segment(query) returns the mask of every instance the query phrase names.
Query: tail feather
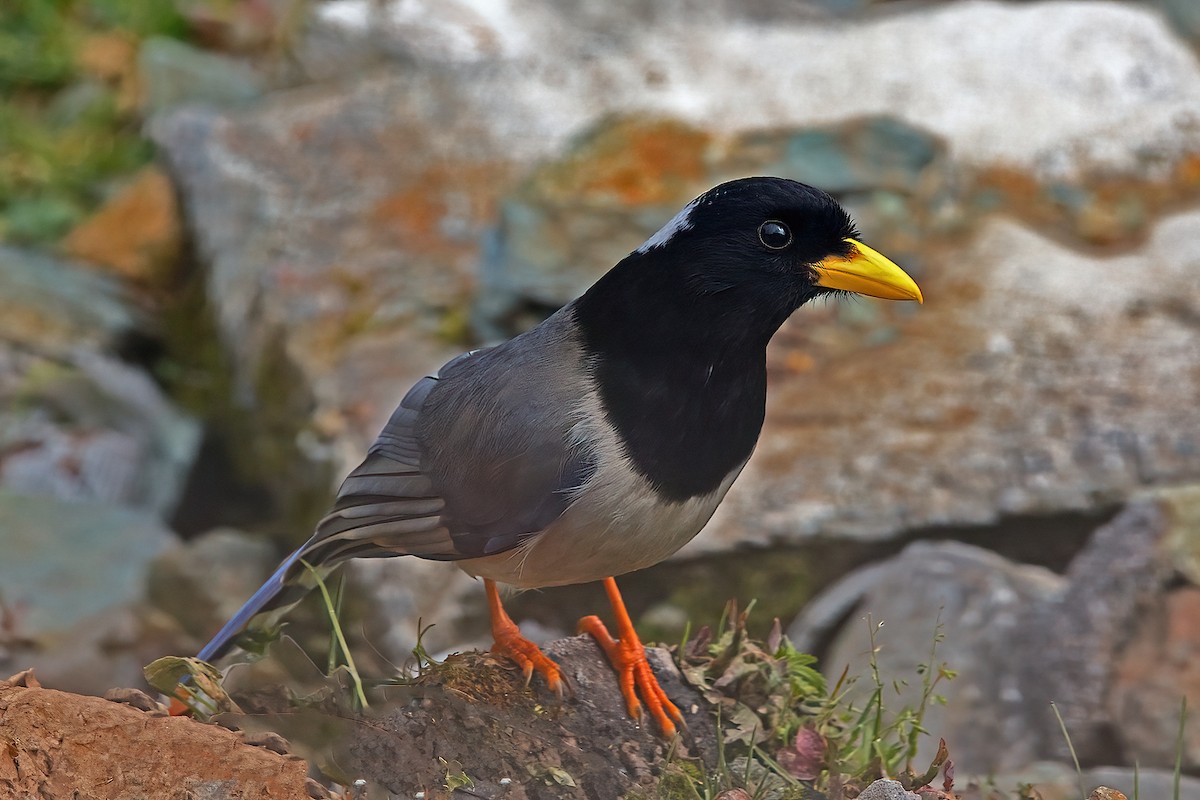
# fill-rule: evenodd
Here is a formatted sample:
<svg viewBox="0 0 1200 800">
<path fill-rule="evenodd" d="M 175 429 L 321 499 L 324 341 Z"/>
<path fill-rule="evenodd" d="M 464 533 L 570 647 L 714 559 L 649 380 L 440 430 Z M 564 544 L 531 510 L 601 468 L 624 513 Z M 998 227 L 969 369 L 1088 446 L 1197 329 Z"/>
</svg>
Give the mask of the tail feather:
<svg viewBox="0 0 1200 800">
<path fill-rule="evenodd" d="M 289 580 L 289 572 L 299 560 L 302 550 L 297 550 L 288 557 L 269 578 L 232 617 L 197 655 L 200 660 L 210 662 L 226 653 L 234 640 L 243 630 L 252 618 L 263 612 L 287 605 L 287 603 L 274 603 L 280 596 L 294 582 Z"/>
</svg>

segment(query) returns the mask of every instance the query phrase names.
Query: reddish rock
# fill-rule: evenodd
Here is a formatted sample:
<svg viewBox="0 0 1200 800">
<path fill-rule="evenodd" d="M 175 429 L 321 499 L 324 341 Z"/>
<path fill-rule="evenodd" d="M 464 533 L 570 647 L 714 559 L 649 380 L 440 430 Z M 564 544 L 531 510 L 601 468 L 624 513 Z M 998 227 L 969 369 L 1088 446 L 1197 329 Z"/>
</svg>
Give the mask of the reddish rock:
<svg viewBox="0 0 1200 800">
<path fill-rule="evenodd" d="M 63 250 L 73 257 L 106 267 L 123 277 L 142 284 L 164 285 L 178 265 L 182 243 L 181 223 L 173 189 L 166 175 L 157 167 L 148 167 L 139 173 L 95 213 L 72 230 L 63 241 Z"/>
<path fill-rule="evenodd" d="M 1195 712 L 1200 706 L 1200 587 L 1189 586 L 1170 592 L 1143 615 L 1130 640 L 1119 656 L 1109 705 L 1114 723 L 1114 733 L 1119 738 L 1129 757 L 1143 764 L 1170 765 L 1175 760 L 1183 698 L 1188 701 L 1184 743 L 1184 770 L 1193 770 L 1200 762 L 1200 716 Z"/>
<path fill-rule="evenodd" d="M 307 779 L 307 763 L 243 743 L 237 734 L 216 726 L 200 724 L 188 718 L 158 716 L 107 700 L 0 682 L 0 794 L 9 797 L 70 797 L 91 800 L 123 800 L 131 797 L 240 799 L 329 797 Z"/>
</svg>

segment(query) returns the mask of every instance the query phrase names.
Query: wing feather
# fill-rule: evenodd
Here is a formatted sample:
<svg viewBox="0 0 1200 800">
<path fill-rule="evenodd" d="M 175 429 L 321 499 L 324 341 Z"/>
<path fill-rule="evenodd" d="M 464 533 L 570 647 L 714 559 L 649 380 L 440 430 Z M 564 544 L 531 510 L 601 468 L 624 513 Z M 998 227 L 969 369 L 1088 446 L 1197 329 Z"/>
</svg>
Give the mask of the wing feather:
<svg viewBox="0 0 1200 800">
<path fill-rule="evenodd" d="M 566 308 L 539 327 L 498 347 L 466 353 L 447 363 L 435 376 L 422 379 L 405 395 L 362 462 L 343 482 L 331 512 L 319 523 L 312 539 L 301 549 L 300 556 L 311 563 L 332 564 L 354 557 L 409 555 L 438 560 L 455 560 L 499 553 L 517 547 L 526 537 L 537 534 L 560 516 L 593 469 L 589 456 L 570 434 L 579 393 L 587 389 L 569 312 Z"/>
</svg>

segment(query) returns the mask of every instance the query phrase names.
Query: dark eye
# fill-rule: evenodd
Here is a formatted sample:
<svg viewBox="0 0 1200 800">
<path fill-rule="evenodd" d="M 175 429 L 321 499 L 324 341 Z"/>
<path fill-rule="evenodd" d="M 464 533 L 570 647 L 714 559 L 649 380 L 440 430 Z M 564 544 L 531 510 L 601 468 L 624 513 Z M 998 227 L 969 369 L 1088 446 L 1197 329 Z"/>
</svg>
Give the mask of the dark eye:
<svg viewBox="0 0 1200 800">
<path fill-rule="evenodd" d="M 758 236 L 763 245 L 772 250 L 782 250 L 792 243 L 792 234 L 788 226 L 778 220 L 768 220 L 758 227 Z"/>
</svg>

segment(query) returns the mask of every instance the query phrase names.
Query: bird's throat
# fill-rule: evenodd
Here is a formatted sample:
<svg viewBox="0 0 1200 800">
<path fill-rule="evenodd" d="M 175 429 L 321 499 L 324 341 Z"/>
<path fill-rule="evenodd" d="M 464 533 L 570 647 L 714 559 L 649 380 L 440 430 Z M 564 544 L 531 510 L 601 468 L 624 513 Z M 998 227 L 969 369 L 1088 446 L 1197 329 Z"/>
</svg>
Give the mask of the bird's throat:
<svg viewBox="0 0 1200 800">
<path fill-rule="evenodd" d="M 754 449 L 764 419 L 766 391 L 765 336 L 727 328 L 724 320 L 677 303 L 622 303 L 623 298 L 588 294 L 576 305 L 576 317 L 594 378 L 609 421 L 616 429 L 634 466 L 667 499 L 680 502 L 716 491 L 732 472 L 740 468 Z M 638 316 L 629 310 L 651 308 L 651 316 Z"/>
</svg>

